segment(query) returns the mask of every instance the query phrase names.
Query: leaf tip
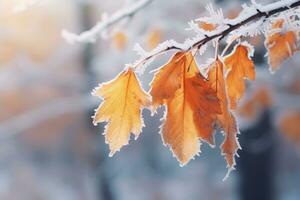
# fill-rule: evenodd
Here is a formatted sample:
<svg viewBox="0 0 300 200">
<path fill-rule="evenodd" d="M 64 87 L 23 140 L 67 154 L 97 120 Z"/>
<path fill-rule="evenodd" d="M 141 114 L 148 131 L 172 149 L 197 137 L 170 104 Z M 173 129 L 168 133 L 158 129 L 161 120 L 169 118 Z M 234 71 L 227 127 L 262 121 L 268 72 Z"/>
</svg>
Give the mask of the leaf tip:
<svg viewBox="0 0 300 200">
<path fill-rule="evenodd" d="M 113 157 L 116 152 L 115 151 L 111 151 L 109 154 L 109 157 Z"/>
<path fill-rule="evenodd" d="M 234 167 L 229 167 L 225 176 L 222 181 L 225 182 L 229 177 L 232 171 L 236 170 L 235 169 Z"/>
</svg>

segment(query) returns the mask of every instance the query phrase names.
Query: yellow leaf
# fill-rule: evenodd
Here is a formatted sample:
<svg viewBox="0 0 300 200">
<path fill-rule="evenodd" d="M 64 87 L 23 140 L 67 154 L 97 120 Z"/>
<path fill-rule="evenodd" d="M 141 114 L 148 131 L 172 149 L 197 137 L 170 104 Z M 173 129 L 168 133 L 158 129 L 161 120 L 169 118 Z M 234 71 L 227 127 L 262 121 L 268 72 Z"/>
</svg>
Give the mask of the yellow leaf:
<svg viewBox="0 0 300 200">
<path fill-rule="evenodd" d="M 282 62 L 293 55 L 297 50 L 299 50 L 297 47 L 297 38 L 296 33 L 292 31 L 288 31 L 284 32 L 284 19 L 278 19 L 272 26 L 271 32 L 272 31 L 276 30 L 275 33 L 269 33 L 266 38 L 265 45 L 268 51 L 268 61 L 270 65 L 270 70 L 273 72 L 277 70 Z"/>
<path fill-rule="evenodd" d="M 112 81 L 101 85 L 95 89 L 93 94 L 96 96 L 102 97 L 103 101 L 97 110 L 94 116 L 94 124 L 101 122 L 108 122 L 105 129 L 105 135 L 106 143 L 108 143 L 110 148 L 110 156 L 112 156 L 115 152 L 120 150 L 122 146 L 127 145 L 130 137 L 130 133 L 134 134 L 136 140 L 139 135 L 144 124 L 141 114 L 141 109 L 149 104 L 148 96 L 141 87 L 139 82 L 135 74 L 131 68 L 128 68 L 119 75 Z"/>
<path fill-rule="evenodd" d="M 247 78 L 250 80 L 254 80 L 255 78 L 255 68 L 253 63 L 251 59 L 250 58 L 250 47 L 247 46 L 247 44 L 238 44 L 230 55 L 226 57 L 224 61 L 225 67 L 228 71 L 228 73 L 226 79 L 226 83 L 228 95 L 230 101 L 230 105 L 231 109 L 235 109 L 238 101 L 239 101 L 244 94 L 245 92 L 245 86 L 244 79 Z"/>
<path fill-rule="evenodd" d="M 162 127 L 162 136 L 164 143 L 170 147 L 180 163 L 184 165 L 200 151 L 200 145 L 199 138 L 213 144 L 213 126 L 216 119 L 216 114 L 220 112 L 220 105 L 215 93 L 211 87 L 209 82 L 200 74 L 195 61 L 191 53 L 179 52 L 164 66 L 157 72 L 151 85 L 152 86 L 150 92 L 153 98 L 153 104 L 155 108 L 159 105 L 166 105 L 167 109 L 166 114 L 166 119 Z"/>
<path fill-rule="evenodd" d="M 218 99 L 220 99 L 221 103 L 221 108 L 222 114 L 218 115 L 218 120 L 221 127 L 224 132 L 225 136 L 224 142 L 221 147 L 222 152 L 225 156 L 228 165 L 229 171 L 234 168 L 235 164 L 235 160 L 234 158 L 237 153 L 238 148 L 240 147 L 237 139 L 237 135 L 238 131 L 235 117 L 234 116 L 229 109 L 227 97 L 227 93 L 225 85 L 224 74 L 223 64 L 218 58 L 210 67 L 208 78 L 211 82 L 213 87 L 216 90 Z"/>
</svg>

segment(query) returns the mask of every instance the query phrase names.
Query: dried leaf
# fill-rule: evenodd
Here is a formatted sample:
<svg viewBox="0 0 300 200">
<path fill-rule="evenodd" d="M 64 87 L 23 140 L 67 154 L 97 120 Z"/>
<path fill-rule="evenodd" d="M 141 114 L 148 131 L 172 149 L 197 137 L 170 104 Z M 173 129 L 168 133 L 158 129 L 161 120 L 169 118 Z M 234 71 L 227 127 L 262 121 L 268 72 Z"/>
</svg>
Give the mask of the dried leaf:
<svg viewBox="0 0 300 200">
<path fill-rule="evenodd" d="M 196 126 L 194 122 L 193 113 L 192 109 L 190 105 L 186 103 L 185 95 L 183 94 L 183 90 L 177 90 L 175 97 L 167 102 L 167 110 L 166 119 L 162 127 L 162 136 L 164 144 L 169 146 L 176 157 L 182 166 L 188 163 L 194 156 L 200 152 L 200 144 L 197 130 Z"/>
<path fill-rule="evenodd" d="M 153 98 L 153 105 L 155 108 L 160 105 L 166 105 L 167 109 L 166 114 L 166 119 L 162 127 L 162 135 L 164 143 L 170 147 L 181 164 L 184 165 L 200 151 L 200 144 L 199 139 L 204 140 L 211 144 L 214 144 L 213 133 L 213 126 L 216 119 L 216 114 L 220 113 L 220 105 L 215 93 L 211 87 L 209 82 L 200 74 L 195 61 L 191 53 L 187 53 L 179 52 L 164 66 L 157 72 L 151 85 L 152 86 L 150 92 Z"/>
<path fill-rule="evenodd" d="M 221 105 L 216 93 L 212 88 L 210 83 L 198 72 L 194 77 L 186 79 L 185 83 L 186 89 L 186 100 L 192 108 L 194 115 L 194 122 L 198 130 L 198 134 L 201 139 L 207 142 L 212 145 L 214 145 L 213 128 L 215 122 L 217 118 L 217 114 L 221 114 Z"/>
<path fill-rule="evenodd" d="M 270 65 L 270 70 L 273 72 L 277 70 L 282 62 L 293 55 L 298 49 L 297 46 L 297 37 L 295 32 L 291 31 L 284 31 L 284 19 L 278 19 L 272 26 L 272 28 L 269 33 L 266 37 L 265 45 L 268 51 L 268 61 Z"/>
<path fill-rule="evenodd" d="M 210 66 L 210 70 L 208 75 L 209 79 L 212 84 L 213 88 L 216 90 L 218 99 L 220 99 L 221 103 L 221 109 L 222 113 L 217 116 L 220 125 L 225 134 L 225 138 L 223 143 L 221 147 L 222 152 L 225 156 L 228 165 L 229 171 L 234 168 L 235 164 L 235 160 L 234 158 L 237 153 L 238 148 L 240 148 L 237 138 L 238 130 L 235 117 L 234 116 L 229 109 L 226 87 L 225 86 L 224 74 L 223 63 L 218 59 Z"/>
<path fill-rule="evenodd" d="M 167 64 L 162 67 L 158 69 L 153 80 L 150 84 L 151 86 L 150 93 L 152 97 L 152 106 L 155 111 L 157 107 L 166 103 L 166 100 L 174 98 L 176 90 L 177 90 L 181 87 L 182 81 L 180 77 L 181 75 L 182 77 L 182 66 L 184 66 L 186 61 L 184 53 L 176 53 Z"/>
<path fill-rule="evenodd" d="M 94 90 L 94 95 L 98 96 L 103 98 L 103 101 L 96 111 L 94 118 L 94 124 L 101 122 L 108 122 L 105 129 L 105 139 L 107 144 L 108 142 L 110 149 L 110 157 L 116 152 L 120 150 L 122 146 L 127 145 L 130 137 L 130 133 L 134 134 L 136 140 L 139 135 L 144 124 L 141 114 L 141 109 L 149 104 L 148 96 L 141 87 L 139 82 L 135 74 L 131 68 L 128 68 L 120 74 L 113 80 L 107 83 L 102 84 Z"/>
<path fill-rule="evenodd" d="M 236 46 L 231 54 L 224 59 L 225 68 L 229 71 L 228 72 L 226 79 L 226 83 L 228 95 L 230 103 L 230 107 L 231 109 L 235 109 L 237 105 L 237 103 L 245 93 L 245 86 L 244 79 L 247 78 L 250 80 L 254 80 L 255 78 L 255 68 L 253 63 L 251 59 L 250 58 L 250 52 L 251 50 L 247 43 L 243 44 L 243 43 Z"/>
</svg>

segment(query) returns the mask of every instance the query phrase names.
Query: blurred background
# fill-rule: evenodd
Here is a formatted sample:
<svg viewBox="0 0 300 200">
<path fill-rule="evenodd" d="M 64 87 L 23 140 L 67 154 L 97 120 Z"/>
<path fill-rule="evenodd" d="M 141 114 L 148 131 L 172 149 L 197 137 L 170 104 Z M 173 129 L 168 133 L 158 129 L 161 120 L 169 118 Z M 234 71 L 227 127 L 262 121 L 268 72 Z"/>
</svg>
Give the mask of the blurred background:
<svg viewBox="0 0 300 200">
<path fill-rule="evenodd" d="M 239 12 L 242 4 L 250 1 L 234 0 L 230 1 L 220 0 L 155 0 L 131 17 L 113 26 L 108 30 L 105 38 L 100 38 L 93 44 L 68 44 L 61 36 L 61 31 L 65 29 L 78 33 L 89 29 L 98 22 L 105 13 L 110 14 L 137 1 L 133 0 L 0 0 L 0 200 L 7 200 L 205 200 L 300 200 L 300 58 L 298 53 L 282 65 L 281 69 L 274 74 L 269 74 L 262 37 L 250 38 L 250 43 L 256 46 L 255 59 L 257 71 L 257 80 L 249 85 L 247 93 L 236 112 L 241 132 L 239 136 L 242 148 L 237 159 L 237 170 L 233 171 L 226 181 L 222 181 L 226 173 L 226 163 L 220 152 L 219 145 L 224 137 L 220 134 L 216 135 L 218 145 L 213 149 L 204 144 L 201 155 L 184 167 L 180 167 L 168 148 L 164 147 L 159 134 L 160 119 L 163 115 L 163 108 L 153 118 L 146 109 L 143 113 L 146 126 L 138 140 L 133 140 L 112 158 L 108 157 L 108 148 L 102 135 L 104 124 L 94 127 L 91 122 L 91 117 L 100 100 L 90 95 L 91 90 L 101 82 L 112 80 L 126 65 L 139 57 L 132 49 L 137 42 L 148 51 L 164 40 L 173 39 L 182 42 L 186 37 L 195 35 L 190 31 L 186 31 L 188 21 L 207 14 L 205 7 L 207 3 L 212 3 L 217 8 L 221 7 L 226 17 L 235 17 Z M 145 89 L 149 90 L 149 83 L 154 74 L 149 72 L 167 61 L 171 54 L 166 54 L 151 64 L 140 78 Z M 199 65 L 203 64 L 215 53 L 212 48 L 198 59 Z M 273 1 L 264 0 L 258 3 L 268 3 Z"/>
</svg>

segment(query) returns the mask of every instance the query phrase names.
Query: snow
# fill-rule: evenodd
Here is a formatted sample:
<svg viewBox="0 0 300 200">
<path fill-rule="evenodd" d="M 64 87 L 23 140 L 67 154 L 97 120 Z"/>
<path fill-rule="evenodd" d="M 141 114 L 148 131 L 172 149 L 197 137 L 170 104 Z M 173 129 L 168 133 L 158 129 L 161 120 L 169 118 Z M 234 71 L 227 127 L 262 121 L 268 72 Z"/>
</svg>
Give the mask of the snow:
<svg viewBox="0 0 300 200">
<path fill-rule="evenodd" d="M 211 5 L 213 4 L 208 4 L 206 7 L 206 8 L 209 13 L 211 17 L 212 18 L 214 19 L 214 23 L 218 24 L 222 24 L 224 20 L 224 17 L 222 9 L 214 10 L 213 6 Z"/>
<path fill-rule="evenodd" d="M 298 2 L 298 0 L 281 0 L 283 1 L 278 1 L 274 3 L 266 5 L 267 6 L 260 6 L 259 8 L 261 12 L 267 12 L 267 13 L 271 10 L 277 9 L 283 7 L 290 7 L 290 5 L 292 5 L 294 3 Z"/>
<path fill-rule="evenodd" d="M 265 32 L 266 28 L 264 24 L 263 19 L 261 19 L 248 25 L 245 25 L 238 29 L 230 33 L 230 37 L 237 38 L 241 37 L 242 36 L 248 36 L 253 37 L 261 34 Z"/>
<path fill-rule="evenodd" d="M 177 41 L 172 40 L 168 40 L 160 44 L 150 52 L 146 52 L 139 44 L 135 45 L 134 50 L 137 51 L 140 56 L 140 58 L 132 64 L 128 64 L 128 65 L 133 67 L 137 73 L 141 75 L 145 70 L 148 65 L 153 61 L 155 56 L 152 55 L 158 55 L 163 53 L 166 49 L 171 48 L 184 49 L 188 49 L 189 46 L 185 45 L 184 43 L 182 44 L 175 42 Z"/>
<path fill-rule="evenodd" d="M 245 46 L 246 48 L 247 46 L 248 51 L 248 55 L 249 59 L 251 59 L 249 58 L 254 56 L 254 50 L 255 52 L 254 46 L 247 42 L 248 41 L 244 41 L 240 43 L 242 44 L 241 45 Z"/>
</svg>

